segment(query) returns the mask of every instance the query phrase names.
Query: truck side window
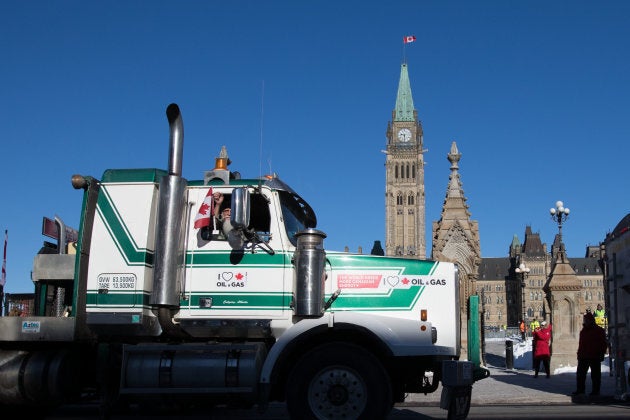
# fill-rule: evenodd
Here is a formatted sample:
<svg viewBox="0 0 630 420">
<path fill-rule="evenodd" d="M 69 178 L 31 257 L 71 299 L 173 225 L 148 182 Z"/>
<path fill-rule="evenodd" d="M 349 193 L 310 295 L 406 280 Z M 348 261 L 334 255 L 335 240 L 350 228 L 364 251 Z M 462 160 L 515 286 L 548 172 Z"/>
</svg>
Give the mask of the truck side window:
<svg viewBox="0 0 630 420">
<path fill-rule="evenodd" d="M 253 194 L 251 197 L 250 224 L 249 228 L 252 229 L 259 234 L 268 236 L 270 232 L 270 224 L 271 220 L 269 208 L 269 205 L 266 198 L 260 194 Z"/>
<path fill-rule="evenodd" d="M 270 232 L 271 219 L 269 205 L 266 198 L 260 194 L 252 194 L 251 198 L 250 219 L 250 224 L 247 229 L 253 230 L 263 237 L 269 240 Z M 222 229 L 223 219 L 225 216 L 225 211 L 230 209 L 231 199 L 231 194 L 223 194 L 223 201 L 218 208 L 214 221 L 215 225 L 214 232 L 212 236 L 212 240 L 227 240 Z"/>
</svg>

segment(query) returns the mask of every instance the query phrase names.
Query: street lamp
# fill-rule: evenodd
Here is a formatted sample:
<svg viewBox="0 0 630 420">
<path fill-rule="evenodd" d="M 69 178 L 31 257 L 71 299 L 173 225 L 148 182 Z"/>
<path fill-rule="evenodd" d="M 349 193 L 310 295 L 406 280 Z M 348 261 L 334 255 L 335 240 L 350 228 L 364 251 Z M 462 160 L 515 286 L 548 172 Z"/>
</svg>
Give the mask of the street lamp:
<svg viewBox="0 0 630 420">
<path fill-rule="evenodd" d="M 526 284 L 525 279 L 528 275 L 530 271 L 530 267 L 526 267 L 524 263 L 521 263 L 515 270 L 516 273 L 521 275 L 522 300 L 522 312 L 523 316 L 522 319 L 524 322 L 526 318 L 525 303 L 525 290 Z"/>
<path fill-rule="evenodd" d="M 565 208 L 562 201 L 556 201 L 556 208 L 551 208 L 550 211 L 551 219 L 558 224 L 560 242 L 562 239 L 562 225 L 568 218 L 570 212 L 569 208 Z"/>
</svg>

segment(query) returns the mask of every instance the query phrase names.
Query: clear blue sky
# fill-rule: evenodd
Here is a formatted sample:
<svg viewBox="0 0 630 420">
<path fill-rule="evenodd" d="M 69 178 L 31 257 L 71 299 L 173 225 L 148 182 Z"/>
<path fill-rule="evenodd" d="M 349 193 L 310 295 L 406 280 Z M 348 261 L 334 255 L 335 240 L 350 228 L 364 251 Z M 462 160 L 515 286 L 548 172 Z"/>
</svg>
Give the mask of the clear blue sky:
<svg viewBox="0 0 630 420">
<path fill-rule="evenodd" d="M 405 48 L 414 101 L 425 132 L 427 248 L 431 248 L 431 223 L 439 219 L 450 172 L 446 156 L 454 139 L 462 155 L 460 171 L 472 218 L 479 223 L 482 257 L 505 257 L 514 233 L 522 239 L 527 224 L 549 245 L 558 229 L 547 213 L 558 199 L 573 211 L 563 230 L 569 256 L 583 257 L 586 244 L 598 244 L 629 210 L 627 162 L 630 134 L 630 1 L 389 1 L 385 2 L 347 1 L 14 1 L 0 3 L 0 134 L 2 149 L 0 228 L 9 230 L 6 289 L 8 293 L 32 292 L 30 273 L 33 257 L 46 238 L 41 235 L 42 217 L 60 216 L 69 226 L 78 227 L 81 194 L 69 185 L 74 172 L 99 178 L 106 168 L 167 167 L 168 129 L 164 110 L 171 101 L 179 104 L 184 118 L 184 177 L 201 180 L 204 170 L 211 169 L 222 145 L 226 145 L 235 171 L 253 177 L 273 170 L 310 202 L 318 215 L 319 227 L 329 235 L 324 244 L 330 249 L 370 250 L 375 239 L 384 241 L 384 165 L 385 131 L 393 109 L 403 53 L 402 36 L 415 34 L 417 41 Z"/>
</svg>

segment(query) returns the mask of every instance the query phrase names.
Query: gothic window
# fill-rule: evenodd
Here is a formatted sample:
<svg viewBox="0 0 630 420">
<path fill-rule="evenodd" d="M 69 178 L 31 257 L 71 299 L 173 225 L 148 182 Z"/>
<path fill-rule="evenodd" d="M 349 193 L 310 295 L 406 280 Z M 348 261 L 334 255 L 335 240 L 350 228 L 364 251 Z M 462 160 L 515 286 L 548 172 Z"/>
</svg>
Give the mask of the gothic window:
<svg viewBox="0 0 630 420">
<path fill-rule="evenodd" d="M 503 317 L 502 312 L 500 309 L 497 314 L 499 320 L 502 320 Z"/>
<path fill-rule="evenodd" d="M 408 215 L 413 215 L 414 213 L 414 209 L 412 208 L 410 208 L 406 211 L 408 211 Z"/>
<path fill-rule="evenodd" d="M 398 179 L 398 175 L 399 175 L 398 171 L 399 167 L 398 169 L 398 164 L 396 164 L 395 167 L 395 179 Z"/>
<path fill-rule="evenodd" d="M 414 197 L 412 193 L 409 193 L 408 198 L 408 203 L 406 204 L 410 205 L 414 205 Z"/>
<path fill-rule="evenodd" d="M 407 164 L 406 167 L 406 178 L 409 178 L 410 173 L 409 172 L 409 164 Z"/>
<path fill-rule="evenodd" d="M 415 165 L 416 164 L 412 165 L 412 179 L 415 179 L 416 177 L 416 169 Z"/>
<path fill-rule="evenodd" d="M 403 197 L 401 193 L 400 192 L 397 194 L 396 203 L 398 205 L 403 205 Z"/>
</svg>

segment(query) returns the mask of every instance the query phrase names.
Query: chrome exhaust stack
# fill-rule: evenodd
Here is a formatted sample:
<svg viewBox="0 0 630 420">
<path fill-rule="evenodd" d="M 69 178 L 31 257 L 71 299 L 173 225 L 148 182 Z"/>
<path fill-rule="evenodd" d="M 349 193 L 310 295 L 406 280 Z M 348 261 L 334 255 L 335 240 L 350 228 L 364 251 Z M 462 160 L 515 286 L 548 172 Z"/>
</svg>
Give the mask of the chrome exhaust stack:
<svg viewBox="0 0 630 420">
<path fill-rule="evenodd" d="M 168 175 L 163 176 L 159 184 L 159 198 L 157 214 L 155 238 L 155 254 L 153 280 L 153 288 L 150 301 L 151 306 L 158 311 L 158 317 L 163 330 L 168 333 L 175 327 L 172 322 L 172 314 L 179 309 L 182 282 L 185 265 L 184 223 L 185 217 L 187 180 L 182 177 L 183 137 L 183 122 L 179 108 L 176 104 L 170 104 L 167 108 L 166 112 L 170 130 L 169 162 Z"/>
</svg>

